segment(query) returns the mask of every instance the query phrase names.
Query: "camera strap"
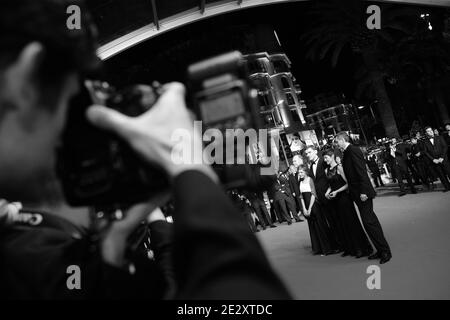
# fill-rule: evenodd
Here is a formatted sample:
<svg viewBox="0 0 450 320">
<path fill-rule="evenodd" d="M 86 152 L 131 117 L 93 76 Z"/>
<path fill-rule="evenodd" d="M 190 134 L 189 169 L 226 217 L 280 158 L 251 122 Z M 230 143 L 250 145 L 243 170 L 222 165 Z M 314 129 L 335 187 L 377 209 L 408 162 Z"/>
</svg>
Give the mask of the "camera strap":
<svg viewBox="0 0 450 320">
<path fill-rule="evenodd" d="M 81 239 L 87 235 L 86 230 L 80 228 L 74 224 L 67 220 L 52 214 L 45 212 L 31 209 L 23 208 L 16 214 L 12 218 L 10 226 L 13 228 L 45 228 L 56 229 L 71 235 L 74 239 Z"/>
</svg>

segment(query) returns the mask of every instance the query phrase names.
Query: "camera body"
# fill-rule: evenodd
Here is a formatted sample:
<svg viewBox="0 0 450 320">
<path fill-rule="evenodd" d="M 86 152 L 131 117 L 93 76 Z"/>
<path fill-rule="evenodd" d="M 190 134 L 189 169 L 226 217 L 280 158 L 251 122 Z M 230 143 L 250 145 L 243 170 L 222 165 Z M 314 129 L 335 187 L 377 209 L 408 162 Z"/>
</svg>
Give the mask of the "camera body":
<svg viewBox="0 0 450 320">
<path fill-rule="evenodd" d="M 85 81 L 80 94 L 72 100 L 68 115 L 68 119 L 62 139 L 63 142 L 57 153 L 57 173 L 60 179 L 67 202 L 73 206 L 91 206 L 99 209 L 125 207 L 141 201 L 147 201 L 151 195 L 161 191 L 169 187 L 168 179 L 162 169 L 151 165 L 140 159 L 134 151 L 127 144 L 114 134 L 98 129 L 88 122 L 86 115 L 87 108 L 93 104 L 100 104 L 116 110 L 131 117 L 138 116 L 151 108 L 158 98 L 158 88 L 145 85 L 135 85 L 118 91 L 105 83 L 94 81 Z"/>
<path fill-rule="evenodd" d="M 194 110 L 198 117 L 203 123 L 203 128 L 206 130 L 212 128 L 225 132 L 226 129 L 241 129 L 246 130 L 251 128 L 256 129 L 262 128 L 262 124 L 257 101 L 257 90 L 251 86 L 245 62 L 241 53 L 237 52 L 233 52 L 222 55 L 189 66 L 188 73 L 190 94 L 192 98 Z"/>
<path fill-rule="evenodd" d="M 69 108 L 67 124 L 63 133 L 62 144 L 57 153 L 57 173 L 60 179 L 67 202 L 73 206 L 89 206 L 101 211 L 113 211 L 118 208 L 123 208 L 142 201 L 147 201 L 153 194 L 169 189 L 169 181 L 163 169 L 142 160 L 127 144 L 114 134 L 94 127 L 86 118 L 86 109 L 93 104 L 102 105 L 132 117 L 138 116 L 150 109 L 159 97 L 159 86 L 135 85 L 119 91 L 103 82 L 95 81 L 85 81 L 80 94 L 73 99 Z M 263 127 L 257 100 L 257 91 L 251 86 L 244 59 L 239 52 L 233 52 L 194 64 L 189 67 L 189 92 L 192 102 L 192 106 L 205 131 L 211 128 L 218 129 L 226 135 L 227 129 L 257 130 Z M 273 183 L 273 176 L 261 176 L 260 171 L 262 164 L 257 161 L 250 163 L 247 152 L 242 159 L 232 159 L 231 163 L 224 160 L 223 164 L 214 164 L 213 167 L 226 188 L 249 188 L 255 190 L 265 189 Z M 258 146 L 249 149 L 256 149 L 268 159 L 267 152 Z M 233 140 L 234 147 L 237 142 Z"/>
<path fill-rule="evenodd" d="M 188 71 L 189 93 L 193 111 L 197 114 L 197 119 L 202 121 L 202 126 L 204 133 L 209 129 L 216 129 L 221 131 L 224 138 L 223 143 L 223 156 L 221 163 L 216 163 L 212 165 L 226 189 L 245 188 L 255 190 L 265 189 L 273 183 L 273 177 L 260 175 L 261 167 L 268 165 L 264 161 L 269 159 L 268 149 L 269 137 L 262 137 L 268 140 L 261 143 L 258 129 L 264 128 L 258 102 L 258 92 L 253 86 L 247 69 L 247 65 L 243 56 L 240 52 L 235 51 L 205 60 L 189 66 Z M 257 133 L 257 141 L 244 141 L 245 146 L 237 146 L 238 140 L 230 131 L 242 130 L 244 132 L 250 128 Z M 233 149 L 246 148 L 246 153 L 235 152 L 230 156 L 227 152 L 231 143 Z M 257 150 L 258 155 L 250 159 L 249 154 L 251 150 Z"/>
</svg>

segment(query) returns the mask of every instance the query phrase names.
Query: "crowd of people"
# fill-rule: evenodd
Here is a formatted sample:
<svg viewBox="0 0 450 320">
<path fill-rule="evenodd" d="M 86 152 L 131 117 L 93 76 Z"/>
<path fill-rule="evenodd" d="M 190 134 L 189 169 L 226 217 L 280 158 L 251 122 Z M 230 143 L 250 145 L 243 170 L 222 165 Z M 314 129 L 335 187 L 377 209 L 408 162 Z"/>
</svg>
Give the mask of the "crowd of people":
<svg viewBox="0 0 450 320">
<path fill-rule="evenodd" d="M 338 147 L 337 139 L 319 149 L 313 146 L 305 147 L 300 154 L 294 156 L 288 170 L 280 170 L 272 187 L 267 192 L 267 202 L 263 192 L 240 192 L 234 189 L 231 193 L 234 202 L 244 214 L 250 229 L 254 232 L 276 227 L 275 222 L 291 225 L 294 220 L 298 222 L 307 221 L 311 240 L 312 253 L 321 255 L 338 254 L 360 258 L 367 255 L 371 259 L 380 258 L 383 263 L 390 259 L 391 253 L 372 208 L 372 203 L 368 208 L 359 196 L 363 193 L 369 200 L 376 196 L 375 188 L 385 187 L 387 183 L 399 185 L 399 196 L 407 195 L 405 181 L 412 194 L 417 193 L 419 184 L 425 191 L 440 190 L 435 181 L 440 181 L 444 192 L 450 190 L 450 165 L 449 161 L 450 145 L 450 124 L 445 124 L 445 130 L 441 134 L 429 126 L 424 129 L 424 134 L 417 130 L 411 137 L 393 138 L 376 152 L 368 152 L 364 149 L 353 148 L 360 158 L 346 170 L 352 174 L 356 171 L 358 183 L 354 185 L 358 190 L 353 196 L 349 190 L 349 182 L 344 169 L 343 160 L 345 151 L 343 147 Z M 360 207 L 362 226 L 354 204 Z M 373 242 L 377 250 L 375 255 L 367 235 Z"/>
<path fill-rule="evenodd" d="M 408 187 L 412 194 L 417 193 L 417 186 L 422 185 L 424 190 L 430 191 L 435 189 L 435 182 L 439 180 L 444 188 L 443 192 L 450 191 L 450 165 L 449 161 L 450 131 L 450 124 L 446 124 L 445 128 L 446 130 L 441 133 L 430 127 L 426 127 L 423 132 L 419 131 L 414 132 L 410 137 L 406 136 L 401 139 L 392 138 L 385 146 L 383 151 L 378 156 L 374 155 L 369 156 L 367 160 L 370 171 L 377 186 L 383 184 L 378 164 L 385 164 L 394 183 L 398 184 L 400 191 L 399 196 L 404 196 Z M 404 179 L 407 183 L 407 187 L 405 186 Z"/>
</svg>

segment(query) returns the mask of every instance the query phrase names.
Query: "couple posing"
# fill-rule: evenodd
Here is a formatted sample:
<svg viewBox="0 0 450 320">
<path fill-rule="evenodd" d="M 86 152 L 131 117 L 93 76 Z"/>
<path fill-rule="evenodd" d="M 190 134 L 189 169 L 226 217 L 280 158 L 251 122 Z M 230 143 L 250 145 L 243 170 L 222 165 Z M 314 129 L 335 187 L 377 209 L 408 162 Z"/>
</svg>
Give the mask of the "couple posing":
<svg viewBox="0 0 450 320">
<path fill-rule="evenodd" d="M 391 251 L 385 238 L 380 224 L 373 210 L 373 199 L 376 194 L 368 177 L 362 152 L 358 147 L 351 145 L 349 136 L 345 133 L 339 133 L 336 137 L 336 143 L 343 152 L 342 165 L 338 165 L 333 151 L 326 151 L 322 160 L 317 156 L 317 151 L 312 147 L 307 148 L 306 155 L 311 163 L 309 170 L 304 167 L 299 167 L 300 189 L 303 209 L 308 220 L 313 253 L 325 255 L 342 252 L 342 256 L 351 255 L 357 257 L 369 256 L 369 260 L 380 259 L 380 265 L 388 262 L 391 258 Z M 377 251 L 374 253 L 358 218 L 353 202 L 358 206 L 362 222 L 369 237 Z"/>
</svg>

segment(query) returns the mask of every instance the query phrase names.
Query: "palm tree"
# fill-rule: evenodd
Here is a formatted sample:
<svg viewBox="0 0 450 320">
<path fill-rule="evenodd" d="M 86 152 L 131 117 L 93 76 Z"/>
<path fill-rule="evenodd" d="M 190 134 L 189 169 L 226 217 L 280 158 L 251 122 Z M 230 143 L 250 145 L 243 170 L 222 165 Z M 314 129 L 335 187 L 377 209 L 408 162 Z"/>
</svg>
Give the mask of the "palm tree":
<svg viewBox="0 0 450 320">
<path fill-rule="evenodd" d="M 418 17 L 419 13 L 417 9 L 406 7 L 399 8 L 391 5 L 382 6 L 382 25 L 380 30 L 369 30 L 366 23 L 368 16 L 366 10 L 368 5 L 365 1 L 355 0 L 340 1 L 336 0 L 319 1 L 309 13 L 311 24 L 309 29 L 303 34 L 301 38 L 308 49 L 306 58 L 323 60 L 331 55 L 331 64 L 335 67 L 345 47 L 350 47 L 353 53 L 359 57 L 362 64 L 360 74 L 364 74 L 364 84 L 370 87 L 375 98 L 378 102 L 377 107 L 387 136 L 399 136 L 399 133 L 390 101 L 385 84 L 388 76 L 383 61 L 385 48 L 390 44 L 394 43 L 397 37 L 408 32 L 408 25 L 411 16 Z"/>
<path fill-rule="evenodd" d="M 426 32 L 421 29 L 417 30 L 414 35 L 400 40 L 392 48 L 392 52 L 389 56 L 388 68 L 390 73 L 390 77 L 400 82 L 406 79 L 416 79 L 418 89 L 423 90 L 428 98 L 429 101 L 434 103 L 438 108 L 441 119 L 444 123 L 450 121 L 450 118 L 444 97 L 446 92 L 450 77 L 450 43 L 446 42 L 441 32 L 431 32 L 425 28 Z"/>
</svg>

